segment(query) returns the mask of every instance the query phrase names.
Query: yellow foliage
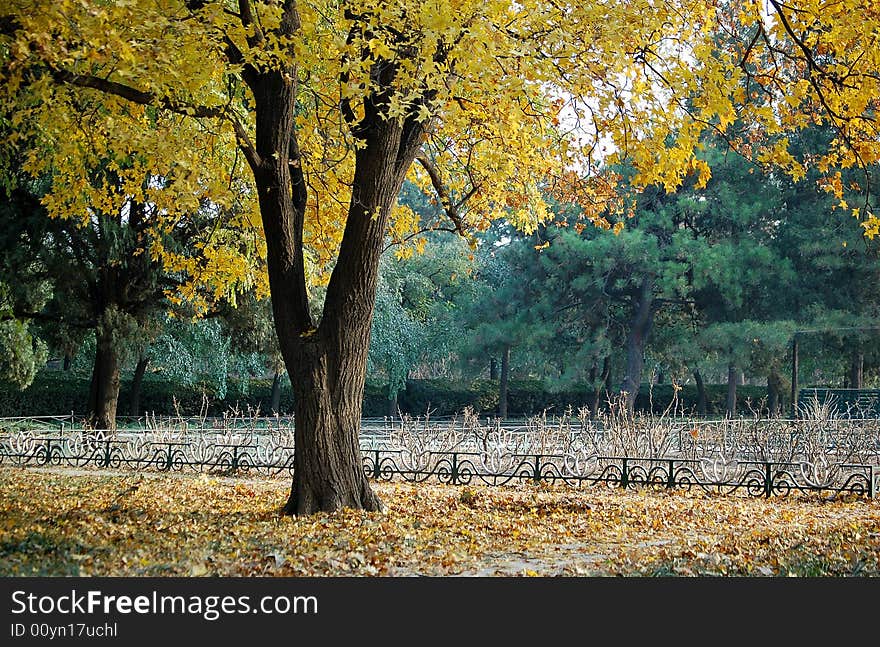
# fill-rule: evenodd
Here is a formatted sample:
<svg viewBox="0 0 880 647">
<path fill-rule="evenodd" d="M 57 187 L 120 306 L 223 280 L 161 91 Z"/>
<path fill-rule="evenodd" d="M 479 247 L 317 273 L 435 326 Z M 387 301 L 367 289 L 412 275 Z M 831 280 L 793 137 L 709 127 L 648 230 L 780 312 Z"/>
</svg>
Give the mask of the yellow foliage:
<svg viewBox="0 0 880 647">
<path fill-rule="evenodd" d="M 880 575 L 880 508 L 869 500 L 826 499 L 797 493 L 769 500 L 732 495 L 714 496 L 698 491 L 666 491 L 520 486 L 449 486 L 424 483 L 379 482 L 372 485 L 389 506 L 385 514 L 348 510 L 299 518 L 279 517 L 276 504 L 289 493 L 289 480 L 249 478 L 245 481 L 204 474 L 127 474 L 1 467 L 0 479 L 0 576 L 241 576 L 570 575 L 647 575 L 651 574 L 761 576 L 794 574 L 834 576 Z"/>
<path fill-rule="evenodd" d="M 243 68 L 294 70 L 300 80 L 295 133 L 309 193 L 303 242 L 311 283 L 324 283 L 336 256 L 352 200 L 353 156 L 361 144 L 339 109 L 346 104 L 354 121 L 363 117 L 367 98 L 382 98 L 385 119 L 413 119 L 427 127 L 422 150 L 440 172 L 461 229 L 479 232 L 501 217 L 527 232 L 549 218 L 548 196 L 580 205 L 584 219 L 606 227 L 625 212 L 610 165 L 625 161 L 635 167 L 635 183 L 675 189 L 692 173 L 703 187 L 712 172 L 695 154 L 706 130 L 730 134 L 739 151 L 802 179 L 810 163 L 829 175 L 824 185 L 837 195 L 834 172 L 880 161 L 876 114 L 880 92 L 880 53 L 872 38 L 880 27 L 880 12 L 855 0 L 799 2 L 797 8 L 751 0 L 732 5 L 692 0 L 635 0 L 600 2 L 522 0 L 356 0 L 344 3 L 310 0 L 296 3 L 300 26 L 293 37 L 282 33 L 284 3 L 253 1 L 259 20 L 249 25 L 223 1 L 208 2 L 193 15 L 181 0 L 135 0 L 111 3 L 94 0 L 7 0 L 7 11 L 22 27 L 0 37 L 3 65 L 2 111 L 11 115 L 5 145 L 37 145 L 25 169 L 36 175 L 51 169 L 61 180 L 46 206 L 60 217 L 88 218 L 89 209 L 113 210 L 114 196 L 84 179 L 83 172 L 109 157 L 120 168 L 125 193 L 158 204 L 157 228 L 169 227 L 205 199 L 227 207 L 235 204 L 244 215 L 240 223 L 261 236 L 252 183 L 240 177 L 244 164 L 235 151 L 244 136 L 254 140 L 253 100 L 241 78 Z M 782 133 L 817 123 L 836 125 L 842 135 L 826 154 L 810 161 L 796 159 Z M 91 89 L 53 83 L 51 70 L 104 79 L 150 95 L 151 108 Z M 214 252 L 201 274 L 216 295 L 242 277 L 243 254 Z M 418 248 L 424 222 L 409 210 L 394 209 L 387 232 L 391 240 Z M 175 179 L 169 189 L 140 188 L 144 172 Z M 150 254 L 188 273 L 194 269 L 153 243 Z M 434 192 L 430 176 L 416 163 L 407 176 L 425 191 Z M 375 73 L 382 65 L 395 70 L 387 78 Z"/>
</svg>

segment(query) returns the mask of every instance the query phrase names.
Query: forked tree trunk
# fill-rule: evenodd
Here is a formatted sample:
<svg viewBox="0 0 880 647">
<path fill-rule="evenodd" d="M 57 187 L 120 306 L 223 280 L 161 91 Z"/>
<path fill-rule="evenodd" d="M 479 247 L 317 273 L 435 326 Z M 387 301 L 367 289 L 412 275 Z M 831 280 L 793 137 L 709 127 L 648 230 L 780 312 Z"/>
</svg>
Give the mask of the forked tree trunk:
<svg viewBox="0 0 880 647">
<path fill-rule="evenodd" d="M 144 375 L 150 359 L 146 357 L 140 357 L 137 364 L 133 375 L 130 392 L 130 415 L 138 418 L 140 410 L 140 399 Z"/>
<path fill-rule="evenodd" d="M 372 491 L 364 472 L 359 443 L 361 419 L 371 325 L 375 301 L 379 260 L 387 218 L 403 179 L 395 174 L 394 166 L 381 146 L 368 146 L 357 151 L 351 204 L 338 260 L 328 285 L 323 317 L 318 329 L 302 333 L 293 340 L 287 339 L 280 344 L 291 378 L 295 399 L 295 448 L 293 482 L 285 513 L 299 515 L 348 507 L 376 511 L 382 509 L 381 503 Z"/>
<path fill-rule="evenodd" d="M 113 338 L 112 332 L 102 332 L 97 332 L 95 359 L 91 379 L 87 408 L 89 425 L 94 429 L 107 430 L 112 431 L 116 429 L 116 417 L 120 385 L 120 377 L 118 359 L 118 354 Z"/>
<path fill-rule="evenodd" d="M 295 399 L 295 439 L 293 483 L 284 513 L 302 515 L 346 507 L 380 511 L 381 503 L 372 491 L 364 473 L 359 444 L 364 384 L 379 265 L 388 218 L 405 176 L 418 153 L 427 124 L 417 119 L 418 109 L 402 120 L 385 117 L 392 90 L 374 92 L 355 109 L 345 99 L 339 107 L 356 143 L 351 199 L 337 259 L 328 284 L 320 323 L 312 320 L 304 270 L 303 237 L 307 200 L 307 188 L 294 122 L 299 72 L 294 64 L 285 69 L 259 69 L 244 61 L 242 75 L 254 97 L 255 141 L 239 140 L 254 176 L 267 248 L 267 263 L 275 328 Z M 369 76 L 378 88 L 394 88 L 397 64 L 381 60 L 372 65 Z M 295 41 L 301 23 L 294 3 L 286 3 L 278 30 Z M 426 88 L 423 100 L 429 102 L 435 94 Z"/>
</svg>

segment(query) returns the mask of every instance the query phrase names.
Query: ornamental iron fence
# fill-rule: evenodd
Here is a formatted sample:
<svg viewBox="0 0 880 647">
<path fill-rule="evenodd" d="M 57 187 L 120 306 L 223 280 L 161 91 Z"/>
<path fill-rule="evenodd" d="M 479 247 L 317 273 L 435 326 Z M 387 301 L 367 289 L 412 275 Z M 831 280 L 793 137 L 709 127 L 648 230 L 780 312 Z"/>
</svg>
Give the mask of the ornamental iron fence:
<svg viewBox="0 0 880 647">
<path fill-rule="evenodd" d="M 602 484 L 619 488 L 697 489 L 709 493 L 770 496 L 801 492 L 847 493 L 874 498 L 880 485 L 880 420 L 727 420 L 713 421 L 630 419 L 598 423 L 584 419 L 538 417 L 517 426 L 465 417 L 437 423 L 427 420 L 369 421 L 361 431 L 361 449 L 365 475 L 379 481 L 436 482 L 454 485 L 484 484 L 496 486 L 529 483 L 565 484 L 574 487 Z M 154 428 L 103 432 L 44 423 L 31 425 L 0 425 L 0 465 L 144 470 L 229 475 L 291 476 L 293 471 L 294 438 L 292 422 L 249 426 Z"/>
</svg>

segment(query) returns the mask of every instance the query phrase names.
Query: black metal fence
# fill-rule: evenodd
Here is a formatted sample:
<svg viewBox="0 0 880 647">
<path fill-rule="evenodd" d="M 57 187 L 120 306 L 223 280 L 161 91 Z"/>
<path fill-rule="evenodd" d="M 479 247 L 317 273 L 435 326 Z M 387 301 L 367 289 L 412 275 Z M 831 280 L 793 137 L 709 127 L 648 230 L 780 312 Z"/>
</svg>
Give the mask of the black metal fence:
<svg viewBox="0 0 880 647">
<path fill-rule="evenodd" d="M 873 498 L 878 490 L 880 470 L 875 463 L 820 460 L 756 460 L 717 453 L 667 456 L 607 455 L 592 451 L 589 445 L 570 443 L 554 451 L 517 451 L 516 445 L 485 443 L 480 448 L 438 449 L 424 442 L 400 446 L 371 442 L 361 448 L 365 475 L 378 481 L 435 482 L 453 485 L 481 484 L 495 486 L 534 483 L 564 484 L 575 488 L 601 484 L 609 487 L 699 490 L 709 493 L 784 496 L 794 492 L 844 493 Z M 50 466 L 74 468 L 203 473 L 230 476 L 255 475 L 267 477 L 291 477 L 294 468 L 292 438 L 273 434 L 213 435 L 206 430 L 172 433 L 111 434 L 30 430 L 0 435 L 0 466 Z"/>
</svg>

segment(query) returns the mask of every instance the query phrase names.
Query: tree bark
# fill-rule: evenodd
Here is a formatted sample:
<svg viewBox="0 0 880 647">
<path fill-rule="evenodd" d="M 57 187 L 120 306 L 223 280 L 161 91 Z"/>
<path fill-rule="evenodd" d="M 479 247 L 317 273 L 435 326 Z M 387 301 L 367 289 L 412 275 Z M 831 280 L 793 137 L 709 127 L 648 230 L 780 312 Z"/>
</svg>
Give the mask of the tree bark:
<svg viewBox="0 0 880 647">
<path fill-rule="evenodd" d="M 88 423 L 92 429 L 115 431 L 120 382 L 118 354 L 113 337 L 112 331 L 103 331 L 99 330 L 96 335 L 96 348 L 95 357 L 91 379 L 87 409 L 88 413 Z"/>
<path fill-rule="evenodd" d="M 72 359 L 69 353 L 65 353 L 63 358 L 63 362 L 62 367 L 64 371 L 69 371 L 72 363 Z"/>
<path fill-rule="evenodd" d="M 734 364 L 728 364 L 728 389 L 726 406 L 726 410 L 728 417 L 736 417 L 737 393 L 737 386 L 739 375 Z"/>
<path fill-rule="evenodd" d="M 500 380 L 499 387 L 499 403 L 498 412 L 499 418 L 504 419 L 508 417 L 508 393 L 510 369 L 510 345 L 505 345 L 502 351 Z"/>
<path fill-rule="evenodd" d="M 620 391 L 625 394 L 626 411 L 632 415 L 639 391 L 644 363 L 644 351 L 653 321 L 653 281 L 652 277 L 646 277 L 639 288 L 638 293 L 634 298 L 634 311 L 626 341 L 627 359 L 626 373 Z"/>
<path fill-rule="evenodd" d="M 701 373 L 697 368 L 692 371 L 694 377 L 697 391 L 697 414 L 703 416 L 707 415 L 707 396 L 704 382 Z"/>
<path fill-rule="evenodd" d="M 140 399 L 142 388 L 143 379 L 149 362 L 149 358 L 141 356 L 139 359 L 135 369 L 131 385 L 129 407 L 130 405 L 130 415 L 137 418 L 140 414 Z"/>
<path fill-rule="evenodd" d="M 489 380 L 498 380 L 498 365 L 496 357 L 491 357 L 489 367 Z"/>
<path fill-rule="evenodd" d="M 274 373 L 270 401 L 270 410 L 273 415 L 278 415 L 280 412 L 281 388 L 281 371 L 276 370 Z"/>
</svg>

